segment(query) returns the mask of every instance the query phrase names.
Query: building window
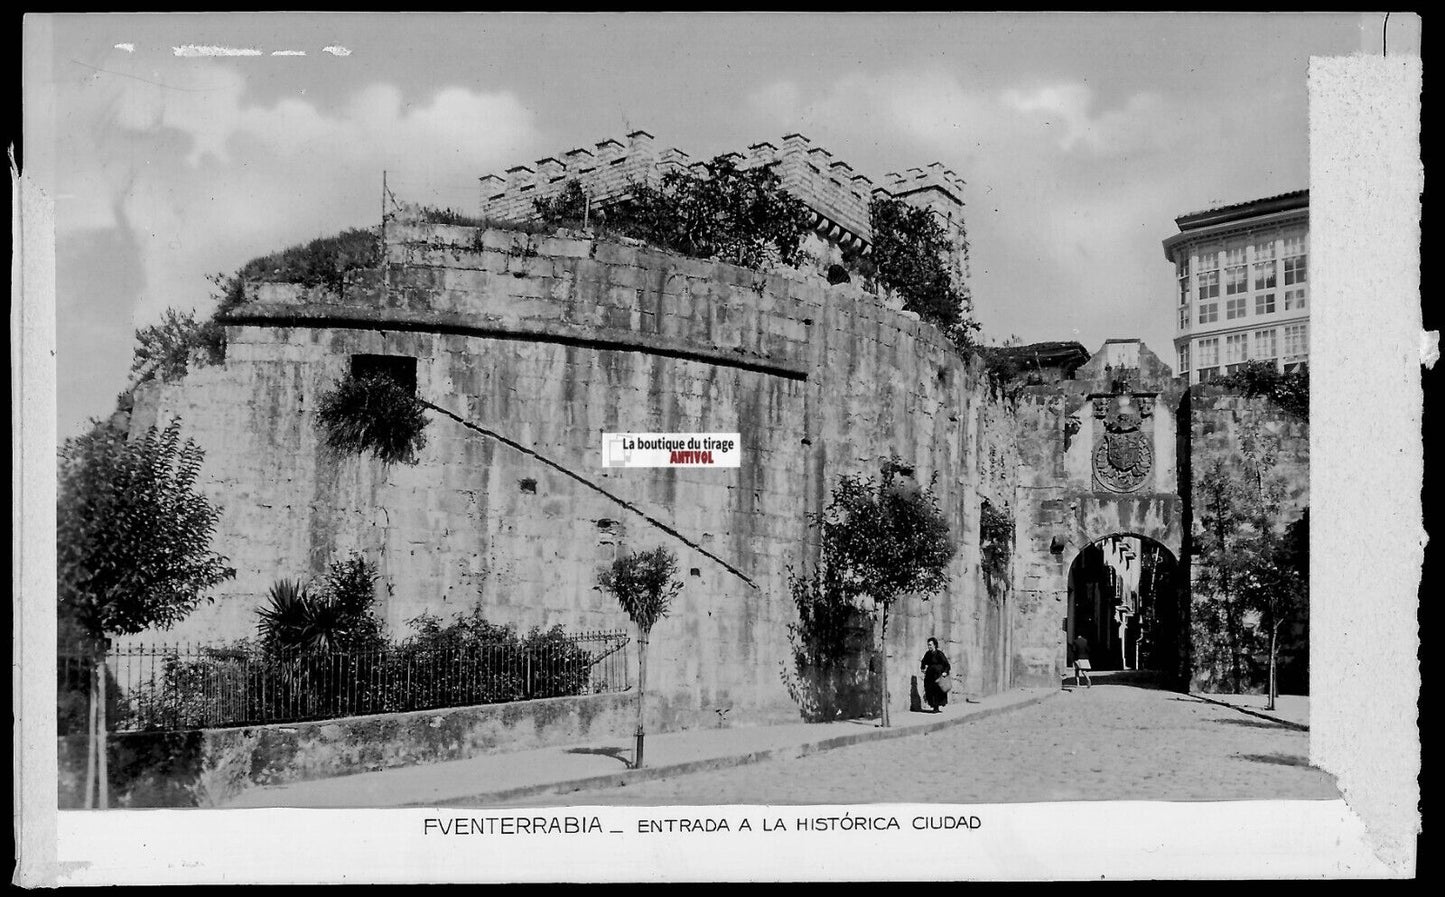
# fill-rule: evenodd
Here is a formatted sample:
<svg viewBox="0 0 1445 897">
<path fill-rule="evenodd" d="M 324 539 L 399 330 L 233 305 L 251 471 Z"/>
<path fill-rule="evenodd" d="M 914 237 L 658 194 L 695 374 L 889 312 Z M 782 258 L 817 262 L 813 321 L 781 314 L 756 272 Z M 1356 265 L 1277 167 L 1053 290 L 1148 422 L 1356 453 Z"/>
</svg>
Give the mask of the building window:
<svg viewBox="0 0 1445 897">
<path fill-rule="evenodd" d="M 1245 248 L 1241 246 L 1226 250 L 1225 287 L 1226 296 L 1244 293 L 1248 291 L 1248 271 L 1245 261 Z"/>
<path fill-rule="evenodd" d="M 1197 275 L 1198 297 L 1201 301 L 1219 297 L 1219 271 L 1201 272 Z"/>
<path fill-rule="evenodd" d="M 1262 242 L 1254 245 L 1254 290 L 1274 289 L 1276 285 L 1276 265 L 1275 244 L 1273 240 Z"/>
<path fill-rule="evenodd" d="M 1179 292 L 1179 305 L 1183 306 L 1188 304 L 1190 299 L 1190 269 L 1189 260 L 1187 256 L 1182 258 L 1176 263 Z"/>
<path fill-rule="evenodd" d="M 1283 264 L 1284 271 L 1283 280 L 1285 285 L 1289 285 L 1305 283 L 1307 279 L 1307 256 L 1303 237 L 1292 237 L 1285 240 Z"/>
<path fill-rule="evenodd" d="M 1218 318 L 1218 302 L 1210 302 L 1199 305 L 1199 323 L 1204 324 L 1217 322 Z"/>
<path fill-rule="evenodd" d="M 1218 363 L 1218 338 L 1213 338 L 1199 340 L 1197 344 L 1198 352 L 1197 362 L 1201 372 L 1206 368 L 1216 367 Z"/>
<path fill-rule="evenodd" d="M 1248 359 L 1248 334 L 1235 334 L 1226 336 L 1225 349 L 1226 373 L 1233 373 L 1238 370 L 1242 363 Z"/>
<path fill-rule="evenodd" d="M 1247 314 L 1247 297 L 1240 297 L 1236 298 L 1231 298 L 1226 300 L 1226 319 L 1233 319 L 1243 317 Z"/>
<path fill-rule="evenodd" d="M 1295 310 L 1302 310 L 1306 308 L 1306 291 L 1303 287 L 1298 289 L 1286 290 L 1284 294 L 1284 307 L 1286 311 Z"/>
<path fill-rule="evenodd" d="M 1190 367 L 1190 348 L 1187 344 L 1178 348 L 1178 374 L 1188 374 Z"/>
<path fill-rule="evenodd" d="M 1275 293 L 1265 293 L 1256 296 L 1256 315 L 1261 315 L 1273 313 L 1276 310 Z"/>
<path fill-rule="evenodd" d="M 1216 298 L 1219 294 L 1219 262 L 1217 249 L 1212 248 L 1199 250 L 1196 278 L 1197 294 L 1200 299 Z"/>
<path fill-rule="evenodd" d="M 1182 331 L 1188 331 L 1190 328 L 1190 309 L 1186 306 L 1179 309 L 1179 329 Z"/>
<path fill-rule="evenodd" d="M 1305 367 L 1308 359 L 1308 333 L 1306 324 L 1285 325 L 1283 340 L 1284 344 L 1283 359 L 1283 367 L 1286 372 L 1298 371 Z"/>
<path fill-rule="evenodd" d="M 1253 358 L 1273 361 L 1277 356 L 1276 330 L 1271 329 L 1254 332 L 1254 347 Z"/>
</svg>

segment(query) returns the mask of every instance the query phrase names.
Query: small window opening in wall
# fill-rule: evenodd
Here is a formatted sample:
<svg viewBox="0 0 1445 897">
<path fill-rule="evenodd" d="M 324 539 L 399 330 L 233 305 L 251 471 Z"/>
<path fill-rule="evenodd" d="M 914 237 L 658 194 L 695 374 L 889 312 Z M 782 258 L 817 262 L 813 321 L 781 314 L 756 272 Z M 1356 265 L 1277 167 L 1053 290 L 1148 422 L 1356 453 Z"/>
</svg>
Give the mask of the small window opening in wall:
<svg viewBox="0 0 1445 897">
<path fill-rule="evenodd" d="M 351 375 L 358 379 L 379 375 L 389 378 L 411 392 L 415 392 L 417 384 L 417 361 L 416 357 L 394 355 L 357 354 L 351 356 Z"/>
<path fill-rule="evenodd" d="M 614 532 L 617 524 L 617 521 L 605 518 L 596 521 L 596 525 L 599 531 L 604 532 Z"/>
<path fill-rule="evenodd" d="M 690 568 L 690 576 L 697 577 L 701 577 L 700 568 L 692 567 L 694 568 Z"/>
<path fill-rule="evenodd" d="M 537 481 L 533 478 L 523 478 L 518 480 L 518 484 L 521 492 L 527 494 L 536 494 L 537 490 Z"/>
</svg>

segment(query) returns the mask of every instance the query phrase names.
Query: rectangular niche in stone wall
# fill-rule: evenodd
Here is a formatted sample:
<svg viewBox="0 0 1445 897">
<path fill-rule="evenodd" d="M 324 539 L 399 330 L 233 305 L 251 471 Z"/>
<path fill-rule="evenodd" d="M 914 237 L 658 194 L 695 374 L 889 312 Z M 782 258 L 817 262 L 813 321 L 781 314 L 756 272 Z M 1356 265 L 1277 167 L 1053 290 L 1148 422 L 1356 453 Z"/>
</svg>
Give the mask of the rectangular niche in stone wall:
<svg viewBox="0 0 1445 897">
<path fill-rule="evenodd" d="M 360 379 L 377 375 L 385 376 L 402 386 L 410 392 L 415 392 L 417 383 L 417 359 L 409 356 L 369 354 L 357 354 L 351 356 L 351 373 L 354 378 Z"/>
</svg>

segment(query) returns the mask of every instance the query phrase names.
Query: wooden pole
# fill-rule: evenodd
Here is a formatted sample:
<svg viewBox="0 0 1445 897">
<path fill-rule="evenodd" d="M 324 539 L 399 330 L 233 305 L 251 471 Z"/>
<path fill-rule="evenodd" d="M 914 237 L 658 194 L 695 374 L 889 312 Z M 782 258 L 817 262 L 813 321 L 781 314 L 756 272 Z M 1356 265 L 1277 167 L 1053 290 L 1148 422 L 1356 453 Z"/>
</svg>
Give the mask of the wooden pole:
<svg viewBox="0 0 1445 897">
<path fill-rule="evenodd" d="M 639 627 L 639 671 L 637 713 L 633 769 L 639 769 L 643 767 L 644 759 L 644 740 L 645 736 L 644 721 L 647 660 L 648 634 Z"/>
<path fill-rule="evenodd" d="M 110 643 L 108 639 L 102 643 L 102 652 L 97 668 L 98 691 L 99 697 L 97 708 L 98 723 L 97 728 L 97 773 L 98 809 L 108 809 L 108 766 L 106 690 L 107 667 L 106 656 Z"/>
</svg>

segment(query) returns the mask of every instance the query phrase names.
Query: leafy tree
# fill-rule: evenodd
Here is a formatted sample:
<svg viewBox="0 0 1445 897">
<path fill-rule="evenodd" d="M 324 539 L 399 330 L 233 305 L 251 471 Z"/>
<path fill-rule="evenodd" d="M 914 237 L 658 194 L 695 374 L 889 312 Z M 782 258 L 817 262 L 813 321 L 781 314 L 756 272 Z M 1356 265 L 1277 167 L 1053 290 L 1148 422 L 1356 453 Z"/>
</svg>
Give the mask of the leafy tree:
<svg viewBox="0 0 1445 897">
<path fill-rule="evenodd" d="M 608 567 L 598 572 L 598 585 L 606 592 L 613 595 L 636 627 L 639 647 L 639 665 L 637 723 L 633 768 L 641 768 L 643 763 L 645 729 L 644 724 L 644 708 L 647 667 L 647 649 L 651 630 L 655 623 L 667 616 L 671 603 L 683 586 L 676 578 L 678 564 L 676 556 L 665 548 L 659 547 L 654 550 L 622 554 Z"/>
<path fill-rule="evenodd" d="M 357 377 L 349 374 L 320 398 L 318 416 L 325 443 L 336 452 L 343 454 L 361 454 L 368 451 L 385 463 L 416 464 L 416 454 L 426 443 L 426 406 L 414 392 L 384 373 Z"/>
<path fill-rule="evenodd" d="M 1272 473 L 1278 454 L 1278 442 L 1248 424 L 1241 429 L 1241 450 L 1234 457 L 1213 459 L 1195 481 L 1193 500 L 1198 520 L 1193 549 L 1196 560 L 1195 599 L 1196 624 L 1211 656 L 1225 655 L 1230 687 L 1240 693 L 1252 677 L 1247 665 L 1259 650 L 1261 636 L 1268 642 L 1270 707 L 1274 704 L 1279 636 L 1283 624 L 1301 618 L 1307 609 L 1308 577 L 1307 518 L 1280 531 L 1279 520 L 1284 494 L 1283 479 Z M 1258 617 L 1258 626 L 1251 625 L 1250 615 Z"/>
<path fill-rule="evenodd" d="M 877 198 L 869 205 L 873 244 L 867 267 L 883 286 L 898 293 L 905 308 L 940 327 L 958 346 L 965 348 L 972 346 L 978 324 L 970 316 L 970 300 L 954 282 L 946 261 L 953 250 L 942 227 L 929 209 L 911 206 L 896 199 Z"/>
<path fill-rule="evenodd" d="M 57 547 L 57 593 L 61 617 L 98 645 L 92 698 L 91 781 L 98 781 L 101 807 L 107 803 L 104 641 L 112 634 L 134 634 L 155 626 L 166 630 L 194 610 L 209 589 L 235 576 L 235 571 L 210 546 L 220 513 L 196 488 L 204 453 L 190 439 L 182 442 L 178 417 L 161 430 L 152 427 L 132 442 L 119 430 L 103 424 L 63 444 L 58 458 Z"/>
<path fill-rule="evenodd" d="M 890 610 L 900 597 L 914 592 L 925 599 L 945 588 L 949 578 L 949 566 L 956 549 L 950 538 L 949 527 L 932 488 L 937 476 L 925 490 L 912 480 L 910 471 L 895 457 L 883 466 L 880 479 L 841 476 L 820 521 L 823 555 L 832 558 L 837 568 L 838 588 L 846 594 L 871 598 L 879 618 L 880 698 L 883 726 L 890 726 L 886 658 L 886 634 Z"/>
<path fill-rule="evenodd" d="M 731 157 L 721 155 L 704 164 L 703 175 L 689 170 L 673 170 L 663 176 L 660 186 L 632 185 L 630 202 L 611 213 L 610 224 L 627 235 L 639 238 L 666 249 L 701 258 L 717 257 L 723 261 L 756 269 L 772 263 L 795 265 L 800 260 L 802 241 L 808 231 L 810 215 L 802 201 L 783 191 L 778 175 L 769 167 L 740 170 Z"/>
</svg>

